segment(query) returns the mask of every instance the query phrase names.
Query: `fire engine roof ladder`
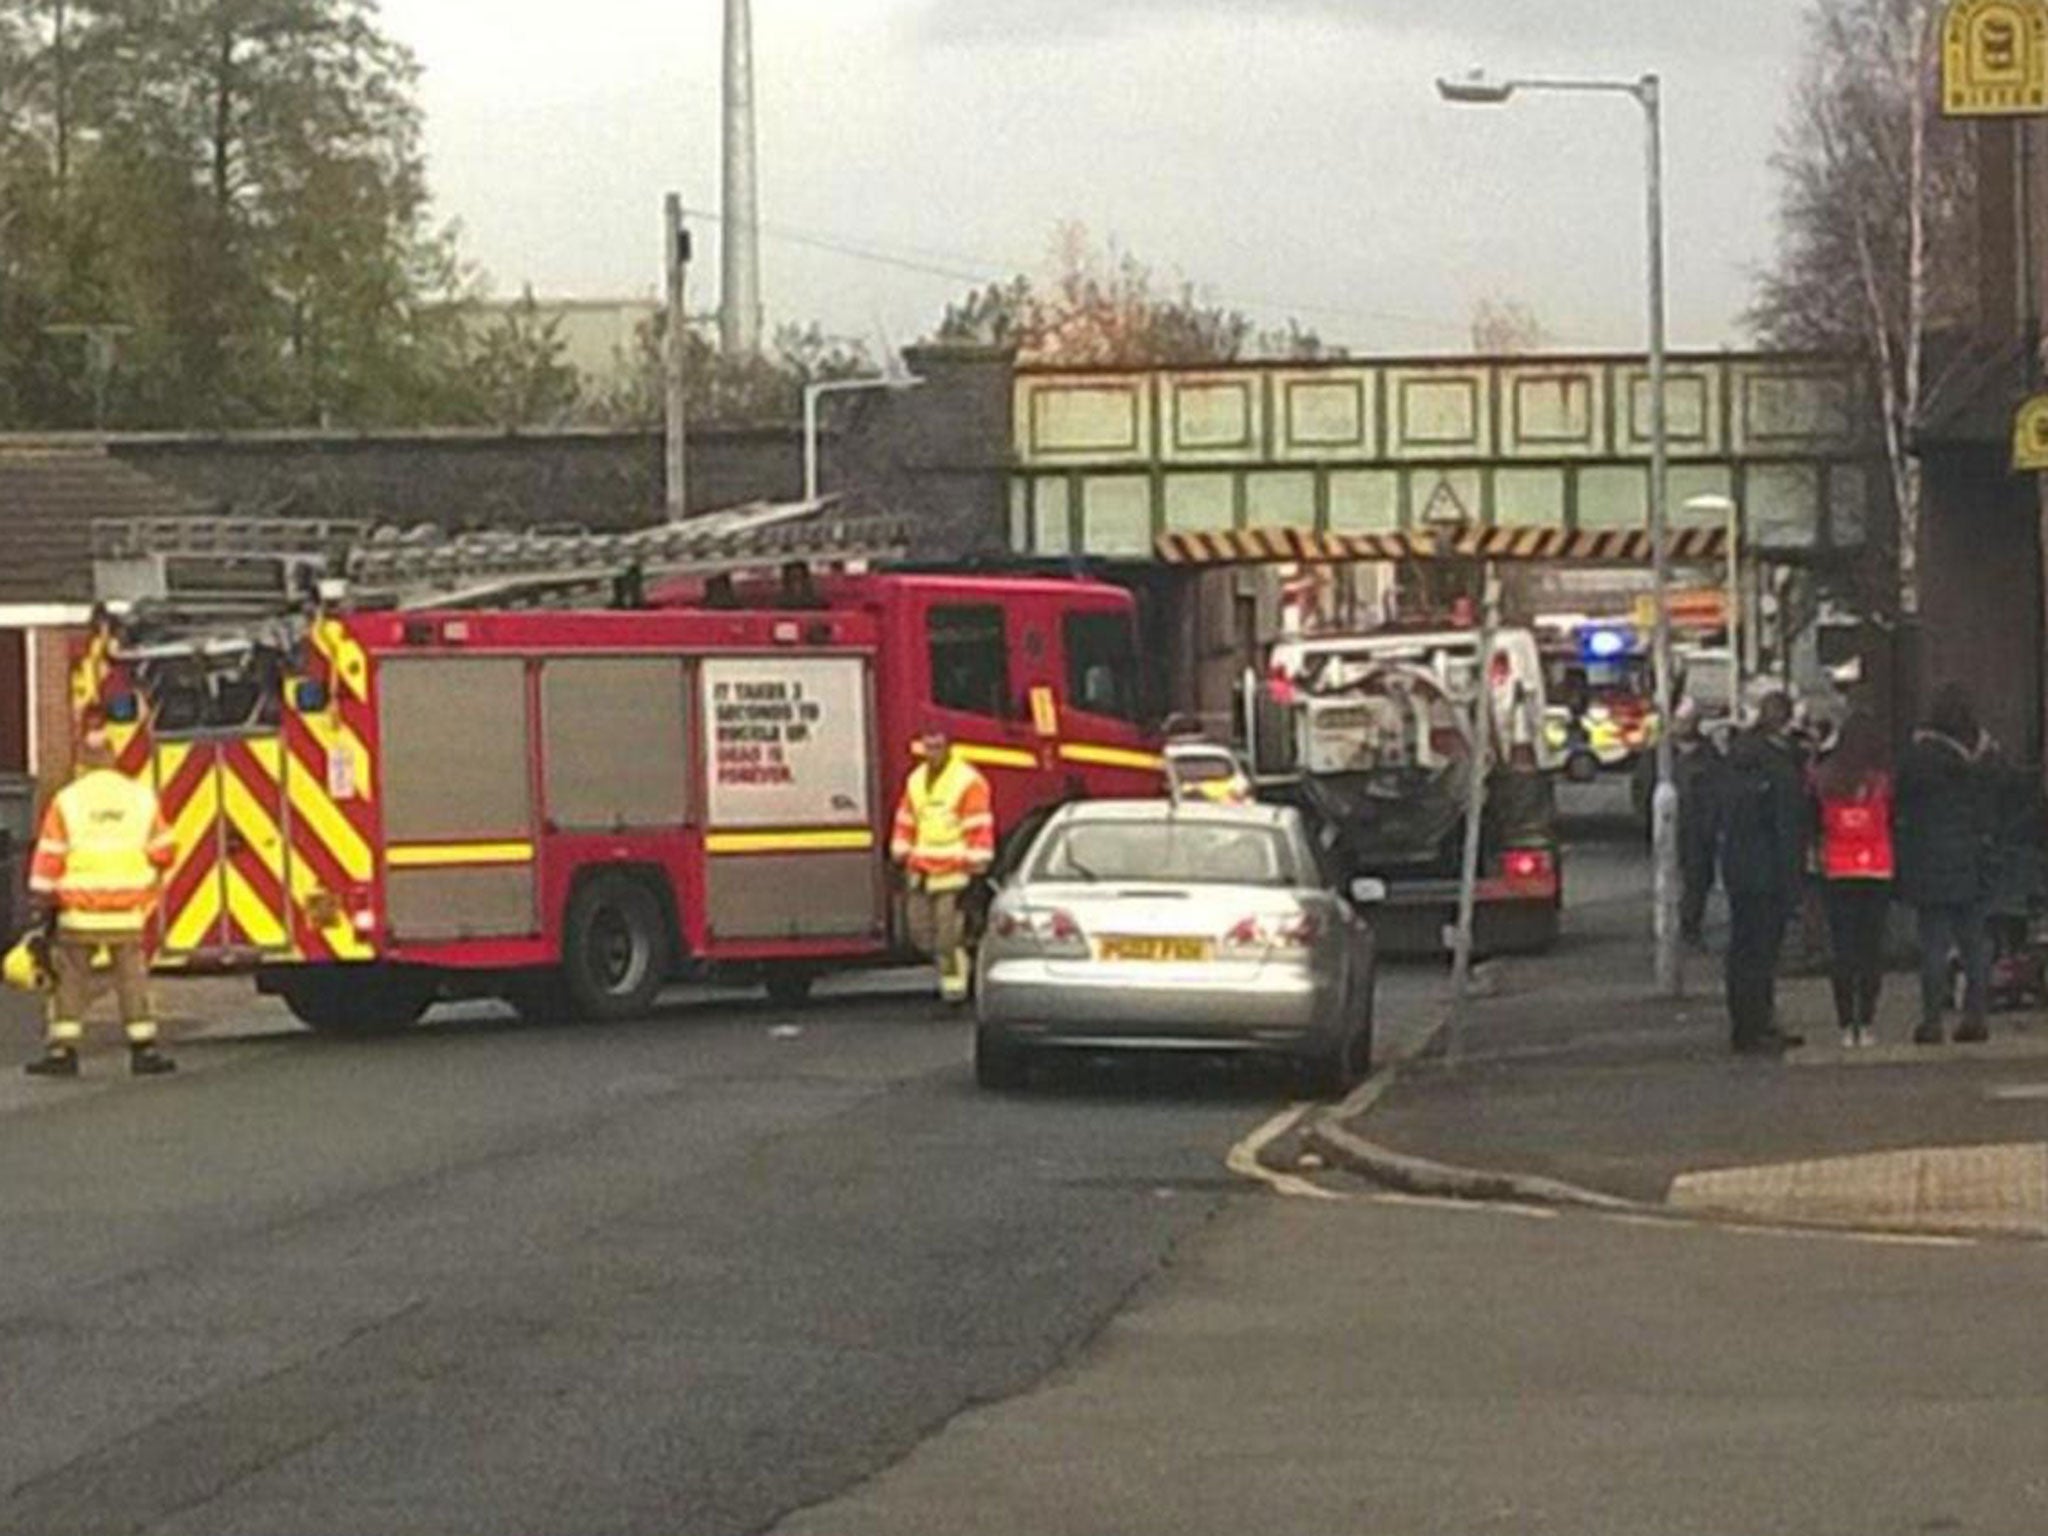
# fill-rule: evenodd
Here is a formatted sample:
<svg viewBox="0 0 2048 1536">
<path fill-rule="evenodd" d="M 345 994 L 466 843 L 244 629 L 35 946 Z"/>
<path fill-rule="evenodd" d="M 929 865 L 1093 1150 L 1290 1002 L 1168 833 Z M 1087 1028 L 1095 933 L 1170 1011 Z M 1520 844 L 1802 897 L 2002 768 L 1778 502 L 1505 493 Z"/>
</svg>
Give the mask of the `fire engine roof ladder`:
<svg viewBox="0 0 2048 1536">
<path fill-rule="evenodd" d="M 282 619 L 314 600 L 385 609 L 557 606 L 615 601 L 623 584 L 781 567 L 796 563 L 856 569 L 905 557 L 910 543 L 907 519 L 826 502 L 756 503 L 642 529 L 598 534 L 579 528 L 501 529 L 451 533 L 429 526 L 406 530 L 327 520 L 223 517 L 100 522 L 94 525 L 95 557 L 117 580 L 101 585 L 100 598 L 146 622 L 137 627 L 184 638 L 210 630 L 216 639 L 246 633 L 249 620 Z M 144 563 L 149 571 L 139 587 L 133 577 Z"/>
</svg>

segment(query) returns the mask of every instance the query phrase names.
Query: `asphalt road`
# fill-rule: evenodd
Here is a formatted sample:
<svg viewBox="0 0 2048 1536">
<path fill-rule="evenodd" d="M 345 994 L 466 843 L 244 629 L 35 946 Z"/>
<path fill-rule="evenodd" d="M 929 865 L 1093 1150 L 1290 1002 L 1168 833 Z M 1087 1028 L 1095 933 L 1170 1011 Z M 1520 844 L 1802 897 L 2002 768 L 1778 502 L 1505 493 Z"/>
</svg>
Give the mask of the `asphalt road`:
<svg viewBox="0 0 2048 1536">
<path fill-rule="evenodd" d="M 204 1037 L 182 1042 L 176 1079 L 131 1083 L 102 1055 L 84 1084 L 0 1083 L 0 1535 L 409 1533 L 747 1533 L 862 1485 L 969 1409 L 1024 1393 L 1079 1355 L 1120 1310 L 1214 1240 L 1239 1240 L 1272 1196 L 1226 1173 L 1228 1151 L 1287 1104 L 1285 1077 L 1233 1063 L 1080 1064 L 1013 1098 L 973 1089 L 967 1026 L 918 997 L 869 993 L 791 1013 L 735 996 L 682 996 L 658 1018 L 622 1027 L 520 1026 L 472 1013 L 384 1041 L 333 1042 L 295 1032 L 272 1007 L 239 999 Z M 1382 1052 L 1404 1050 L 1435 1021 L 1440 972 L 1396 965 L 1380 983 Z M 1629 899 L 1633 846 L 1599 821 L 1569 876 L 1579 900 Z M 0 1022 L 25 1058 L 34 1038 L 18 1006 Z"/>
<path fill-rule="evenodd" d="M 968 1027 L 918 997 L 862 997 L 789 1013 L 732 997 L 685 1001 L 643 1024 L 531 1028 L 474 1018 L 435 1022 L 395 1040 L 338 1043 L 281 1030 L 261 1007 L 179 1050 L 185 1070 L 169 1081 L 130 1082 L 103 1056 L 81 1086 L 9 1081 L 0 1099 L 0 1533 L 62 1534 L 751 1532 L 886 1467 L 964 1408 L 1024 1390 L 1076 1350 L 1229 1204 L 1263 1197 L 1225 1172 L 1229 1148 L 1285 1105 L 1288 1079 L 1244 1066 L 1186 1063 L 1065 1070 L 1024 1097 L 988 1097 L 971 1085 Z M 1382 1015 L 1395 1041 L 1428 1023 L 1435 973 L 1402 969 L 1382 984 Z"/>
</svg>

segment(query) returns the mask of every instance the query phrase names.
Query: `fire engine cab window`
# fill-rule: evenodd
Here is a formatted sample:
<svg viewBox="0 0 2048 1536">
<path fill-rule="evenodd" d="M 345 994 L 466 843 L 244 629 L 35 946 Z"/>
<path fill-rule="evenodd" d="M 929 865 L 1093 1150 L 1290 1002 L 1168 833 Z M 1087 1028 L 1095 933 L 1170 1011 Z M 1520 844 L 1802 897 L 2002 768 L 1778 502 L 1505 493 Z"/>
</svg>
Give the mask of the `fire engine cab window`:
<svg viewBox="0 0 2048 1536">
<path fill-rule="evenodd" d="M 1004 612 L 997 606 L 949 606 L 932 608 L 928 615 L 932 702 L 942 708 L 996 717 L 1009 715 L 1011 708 Z"/>
<path fill-rule="evenodd" d="M 1128 721 L 1138 720 L 1138 665 L 1130 623 L 1125 615 L 1116 613 L 1077 613 L 1066 616 L 1064 629 L 1068 671 L 1068 693 L 1071 706 L 1084 711 Z"/>
</svg>

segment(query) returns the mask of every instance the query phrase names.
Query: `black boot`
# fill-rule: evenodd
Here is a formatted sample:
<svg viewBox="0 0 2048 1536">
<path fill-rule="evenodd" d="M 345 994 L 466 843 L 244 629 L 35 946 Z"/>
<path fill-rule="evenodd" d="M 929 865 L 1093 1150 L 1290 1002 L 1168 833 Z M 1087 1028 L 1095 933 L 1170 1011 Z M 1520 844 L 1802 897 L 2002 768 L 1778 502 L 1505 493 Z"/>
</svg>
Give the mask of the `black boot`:
<svg viewBox="0 0 2048 1536">
<path fill-rule="evenodd" d="M 130 1048 L 130 1071 L 133 1076 L 150 1076 L 167 1074 L 176 1071 L 176 1063 L 170 1058 L 162 1054 L 152 1045 L 138 1045 Z"/>
<path fill-rule="evenodd" d="M 80 1070 L 77 1052 L 73 1048 L 52 1046 L 48 1049 L 43 1057 L 24 1066 L 25 1073 L 32 1076 L 52 1078 L 77 1078 Z"/>
</svg>

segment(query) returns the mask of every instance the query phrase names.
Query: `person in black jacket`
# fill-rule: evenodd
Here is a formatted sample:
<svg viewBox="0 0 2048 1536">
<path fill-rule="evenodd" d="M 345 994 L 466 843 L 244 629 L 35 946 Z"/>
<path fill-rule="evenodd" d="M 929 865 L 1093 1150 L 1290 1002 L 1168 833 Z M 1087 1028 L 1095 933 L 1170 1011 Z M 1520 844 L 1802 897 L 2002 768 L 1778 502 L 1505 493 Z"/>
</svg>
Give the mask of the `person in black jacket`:
<svg viewBox="0 0 2048 1536">
<path fill-rule="evenodd" d="M 1702 728 L 1696 703 L 1687 699 L 1677 706 L 1673 739 L 1674 782 L 1679 796 L 1679 845 L 1682 882 L 1680 921 L 1682 939 L 1696 950 L 1704 947 L 1704 919 L 1709 897 L 1715 881 L 1721 789 L 1725 768 L 1722 753 Z"/>
<path fill-rule="evenodd" d="M 1986 1003 L 1990 964 L 1986 911 L 1992 831 L 1991 743 L 1979 727 L 1969 695 L 1960 685 L 1948 684 L 1937 693 L 1927 723 L 1915 733 L 1900 761 L 1894 827 L 1902 895 L 1917 911 L 1922 978 L 1922 1020 L 1913 1037 L 1917 1044 L 1940 1044 L 1944 1038 L 1944 1015 L 1951 997 L 1950 955 L 1960 956 L 1965 983 L 1963 1021 L 1953 1037 L 1960 1042 L 1987 1040 Z"/>
<path fill-rule="evenodd" d="M 1792 708 L 1784 693 L 1770 693 L 1759 703 L 1756 724 L 1731 743 L 1719 788 L 1721 874 L 1729 899 L 1731 926 L 1725 973 L 1733 1048 L 1742 1053 L 1771 1053 L 1804 1043 L 1802 1037 L 1780 1030 L 1775 1020 L 1775 980 L 1787 925 L 1797 910 L 1803 883 L 1811 816 L 1798 749 L 1789 736 Z"/>
</svg>

